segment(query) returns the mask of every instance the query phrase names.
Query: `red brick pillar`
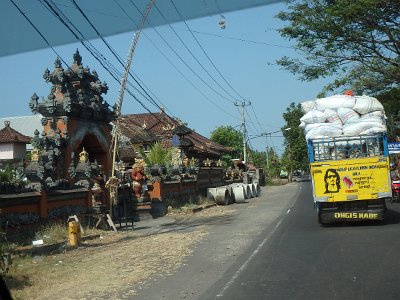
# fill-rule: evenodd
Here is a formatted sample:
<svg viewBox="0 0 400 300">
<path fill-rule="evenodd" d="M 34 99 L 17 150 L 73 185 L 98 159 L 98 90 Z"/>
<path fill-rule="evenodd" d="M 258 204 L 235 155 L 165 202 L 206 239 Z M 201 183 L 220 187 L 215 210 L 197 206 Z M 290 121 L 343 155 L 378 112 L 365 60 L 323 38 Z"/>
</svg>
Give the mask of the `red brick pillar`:
<svg viewBox="0 0 400 300">
<path fill-rule="evenodd" d="M 46 191 L 42 191 L 41 194 L 41 196 L 39 204 L 39 214 L 42 219 L 43 219 L 47 218 L 48 214 L 47 203 L 47 193 Z"/>
<path fill-rule="evenodd" d="M 88 208 L 92 208 L 93 204 L 92 200 L 93 196 L 93 191 L 91 190 L 90 189 L 87 195 L 87 206 Z"/>
</svg>

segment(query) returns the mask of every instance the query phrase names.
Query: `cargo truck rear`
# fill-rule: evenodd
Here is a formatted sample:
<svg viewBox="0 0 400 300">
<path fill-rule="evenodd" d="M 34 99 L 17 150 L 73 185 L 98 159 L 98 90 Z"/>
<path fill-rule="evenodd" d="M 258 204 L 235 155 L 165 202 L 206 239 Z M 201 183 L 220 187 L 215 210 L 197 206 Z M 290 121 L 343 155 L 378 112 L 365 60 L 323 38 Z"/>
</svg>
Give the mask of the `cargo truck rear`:
<svg viewBox="0 0 400 300">
<path fill-rule="evenodd" d="M 385 134 L 351 137 L 331 138 L 308 140 L 308 147 L 310 162 L 310 168 L 315 206 L 317 210 L 319 223 L 325 224 L 331 222 L 365 220 L 383 220 L 386 208 L 385 199 L 391 197 L 389 160 L 388 156 L 387 143 Z"/>
</svg>

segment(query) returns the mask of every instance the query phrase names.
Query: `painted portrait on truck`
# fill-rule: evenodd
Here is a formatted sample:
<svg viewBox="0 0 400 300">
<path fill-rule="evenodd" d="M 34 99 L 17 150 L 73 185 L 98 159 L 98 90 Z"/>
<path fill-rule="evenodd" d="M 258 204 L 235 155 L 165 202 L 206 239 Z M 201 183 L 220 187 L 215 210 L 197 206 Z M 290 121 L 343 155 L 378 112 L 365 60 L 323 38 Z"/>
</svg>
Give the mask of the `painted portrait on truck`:
<svg viewBox="0 0 400 300">
<path fill-rule="evenodd" d="M 327 170 L 324 177 L 325 185 L 325 194 L 330 193 L 338 193 L 340 189 L 340 177 L 338 173 L 335 169 L 327 169 Z"/>
</svg>

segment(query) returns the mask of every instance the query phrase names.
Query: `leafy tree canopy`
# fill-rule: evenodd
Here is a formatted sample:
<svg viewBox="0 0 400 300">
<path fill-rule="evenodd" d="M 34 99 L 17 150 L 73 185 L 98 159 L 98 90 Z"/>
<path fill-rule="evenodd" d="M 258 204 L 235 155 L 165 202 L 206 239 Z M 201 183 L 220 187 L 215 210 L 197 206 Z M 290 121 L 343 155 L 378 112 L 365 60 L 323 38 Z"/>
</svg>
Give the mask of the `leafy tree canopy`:
<svg viewBox="0 0 400 300">
<path fill-rule="evenodd" d="M 295 105 L 294 103 L 291 103 L 283 115 L 284 120 L 286 121 L 286 125 L 282 129 L 286 145 L 282 160 L 283 165 L 289 170 L 298 170 L 296 169 L 304 170 L 308 170 L 308 158 L 306 142 L 304 133 L 303 129 L 299 127 L 300 123 L 300 119 L 303 115 L 300 104 Z"/>
<path fill-rule="evenodd" d="M 395 141 L 396 137 L 400 135 L 400 88 L 395 88 L 391 90 L 377 95 L 376 96 L 379 101 L 383 104 L 387 118 L 387 132 L 389 141 Z"/>
<path fill-rule="evenodd" d="M 211 140 L 225 146 L 233 148 L 231 154 L 232 158 L 239 158 L 243 157 L 243 134 L 231 126 L 220 126 L 211 132 Z"/>
<path fill-rule="evenodd" d="M 364 91 L 373 93 L 381 92 L 400 85 L 400 0 L 288 0 L 288 11 L 280 12 L 277 17 L 289 24 L 279 30 L 282 36 L 290 40 L 296 40 L 295 50 L 304 57 L 305 62 L 296 58 L 282 57 L 277 63 L 294 74 L 300 75 L 300 79 L 307 81 L 334 75 L 337 79 L 325 87 L 325 91 L 334 90 L 340 87 L 351 88 L 359 93 Z"/>
</svg>

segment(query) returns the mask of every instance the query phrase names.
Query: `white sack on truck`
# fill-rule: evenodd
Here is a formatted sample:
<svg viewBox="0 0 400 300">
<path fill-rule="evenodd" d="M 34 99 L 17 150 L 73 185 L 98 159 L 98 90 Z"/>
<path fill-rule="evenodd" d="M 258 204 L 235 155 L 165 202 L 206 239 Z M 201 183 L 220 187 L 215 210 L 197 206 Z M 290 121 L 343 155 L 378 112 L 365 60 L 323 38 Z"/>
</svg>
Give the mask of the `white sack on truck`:
<svg viewBox="0 0 400 300">
<path fill-rule="evenodd" d="M 311 124 L 307 125 L 305 129 L 306 135 L 306 139 L 312 139 L 328 137 L 337 137 L 342 135 L 342 125 L 338 124 L 326 123 L 317 123 L 315 124 Z"/>
<path fill-rule="evenodd" d="M 326 109 L 324 112 L 326 118 L 326 122 L 331 123 L 338 124 L 342 124 L 342 122 L 339 116 L 337 111 L 330 109 Z"/>
<path fill-rule="evenodd" d="M 381 128 L 386 131 L 386 127 L 381 123 L 377 122 L 360 122 L 356 123 L 352 123 L 346 124 L 343 127 L 343 135 L 346 136 L 357 136 L 361 134 L 363 132 L 369 129 L 374 128 Z"/>
<path fill-rule="evenodd" d="M 314 109 L 315 109 L 315 101 L 305 101 L 301 103 L 301 108 L 302 110 L 305 114 Z"/>
<path fill-rule="evenodd" d="M 376 98 L 363 95 L 363 96 L 355 96 L 356 102 L 353 108 L 356 111 L 360 114 L 364 114 L 375 111 L 379 111 L 383 112 L 384 110 L 383 106 Z"/>
<path fill-rule="evenodd" d="M 380 133 L 386 132 L 386 128 L 383 126 L 381 127 L 373 127 L 366 130 L 360 133 L 360 135 L 372 135 Z"/>
<path fill-rule="evenodd" d="M 360 116 L 357 112 L 350 108 L 344 108 L 340 107 L 339 109 L 338 107 L 338 114 L 343 124 L 354 123 L 359 121 L 360 117 Z"/>
<path fill-rule="evenodd" d="M 321 123 L 325 122 L 326 118 L 324 113 L 320 111 L 314 109 L 305 114 L 300 120 L 300 121 L 305 123 L 308 124 L 317 123 Z"/>
<path fill-rule="evenodd" d="M 382 111 L 375 111 L 371 112 L 361 115 L 360 116 L 361 119 L 365 118 L 374 117 L 378 117 L 382 119 L 386 119 L 386 117 Z"/>
<path fill-rule="evenodd" d="M 315 101 L 317 110 L 322 111 L 326 109 L 332 109 L 336 110 L 341 107 L 349 108 L 353 108 L 355 104 L 355 99 L 353 96 L 343 95 L 335 95 L 328 97 L 324 98 L 320 98 Z"/>
<path fill-rule="evenodd" d="M 304 109 L 313 107 L 312 102 L 314 102 L 317 109 L 312 109 L 301 118 L 301 123 L 300 127 L 305 129 L 306 139 L 327 138 L 336 138 L 341 136 L 345 137 L 380 133 L 386 131 L 386 121 L 382 104 L 376 98 L 365 96 L 335 95 L 329 97 L 317 99 L 316 101 L 306 101 L 302 106 Z"/>
</svg>

